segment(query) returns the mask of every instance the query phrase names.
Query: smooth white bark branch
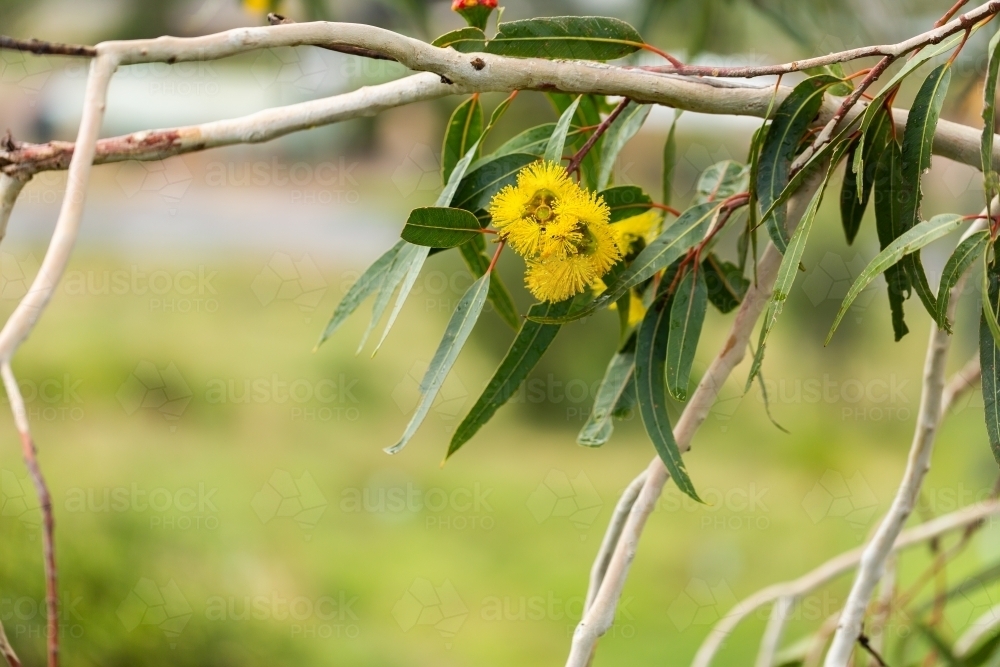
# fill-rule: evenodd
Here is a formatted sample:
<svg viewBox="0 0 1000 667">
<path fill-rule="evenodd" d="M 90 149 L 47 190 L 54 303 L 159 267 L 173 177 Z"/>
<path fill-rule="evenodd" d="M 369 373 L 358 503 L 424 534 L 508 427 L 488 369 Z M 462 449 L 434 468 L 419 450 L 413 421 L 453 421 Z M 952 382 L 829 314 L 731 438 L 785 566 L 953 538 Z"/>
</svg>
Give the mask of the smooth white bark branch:
<svg viewBox="0 0 1000 667">
<path fill-rule="evenodd" d="M 590 609 L 603 581 L 613 553 L 617 546 L 623 528 L 636 499 L 646 480 L 647 473 L 644 469 L 629 485 L 622 494 L 615 508 L 591 571 L 590 580 L 584 610 Z"/>
<path fill-rule="evenodd" d="M 699 649 L 692 663 L 692 667 L 708 667 L 724 641 L 742 620 L 758 609 L 783 597 L 800 597 L 828 583 L 857 566 L 862 559 L 863 548 L 857 548 L 837 556 L 797 579 L 764 588 L 740 602 L 729 611 L 711 631 Z M 896 553 L 932 539 L 979 522 L 986 518 L 1000 513 L 1000 503 L 993 500 L 985 503 L 977 503 L 950 514 L 944 515 L 905 531 L 898 536 L 891 551 Z"/>
<path fill-rule="evenodd" d="M 852 656 L 856 642 L 861 633 L 867 608 L 876 587 L 884 572 L 885 563 L 892 550 L 892 546 L 912 512 L 917 501 L 922 484 L 929 469 L 936 434 L 942 412 L 945 368 L 952 336 L 932 321 L 924 370 L 921 401 L 915 430 L 904 475 L 889 510 L 866 547 L 858 571 L 844 607 L 829 650 L 824 661 L 824 667 L 845 667 Z M 952 289 L 947 316 L 952 320 L 965 280 L 964 275 Z M 964 238 L 985 226 L 984 220 L 977 220 L 966 233 Z M 995 211 L 997 205 L 995 201 L 990 206 Z"/>
<path fill-rule="evenodd" d="M 27 181 L 27 178 L 15 177 L 0 173 L 0 242 L 5 236 L 10 216 L 17 198 Z"/>
<path fill-rule="evenodd" d="M 773 605 L 771 615 L 763 636 L 757 658 L 755 662 L 755 667 L 772 667 L 777 652 L 779 648 L 785 624 L 797 599 L 792 596 L 785 596 L 778 599 Z"/>
</svg>

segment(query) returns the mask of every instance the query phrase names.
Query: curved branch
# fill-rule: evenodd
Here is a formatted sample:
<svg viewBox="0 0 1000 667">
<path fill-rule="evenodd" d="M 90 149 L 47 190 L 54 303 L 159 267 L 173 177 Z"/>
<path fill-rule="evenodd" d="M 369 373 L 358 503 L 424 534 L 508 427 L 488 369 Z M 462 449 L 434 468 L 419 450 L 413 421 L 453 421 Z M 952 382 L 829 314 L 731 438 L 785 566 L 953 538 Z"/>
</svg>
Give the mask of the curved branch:
<svg viewBox="0 0 1000 667">
<path fill-rule="evenodd" d="M 929 470 L 932 451 L 942 412 L 945 366 L 952 336 L 932 321 L 924 371 L 922 395 L 916 426 L 904 475 L 889 510 L 864 550 L 860 566 L 842 612 L 838 626 L 824 662 L 825 667 L 844 667 L 850 659 L 861 632 L 865 615 L 874 590 L 884 571 L 885 563 L 892 550 L 892 546 L 915 506 L 924 478 Z M 965 281 L 964 275 L 951 290 L 952 300 L 949 304 L 947 317 L 952 318 Z M 984 220 L 977 220 L 966 233 L 966 237 L 985 226 Z M 995 200 L 990 207 L 995 210 L 997 205 Z M 984 215 L 990 215 L 991 210 L 984 210 Z"/>
<path fill-rule="evenodd" d="M 794 580 L 770 586 L 757 592 L 737 604 L 725 615 L 711 631 L 699 649 L 692 663 L 692 667 L 708 667 L 724 641 L 742 620 L 758 609 L 784 597 L 800 597 L 813 590 L 825 585 L 858 565 L 862 561 L 863 549 L 859 547 L 834 557 L 817 568 Z M 1000 513 L 1000 504 L 996 500 L 985 503 L 978 503 L 932 520 L 901 533 L 891 548 L 892 553 L 896 553 L 981 521 L 985 518 Z"/>
<path fill-rule="evenodd" d="M 592 567 L 588 591 L 584 608 L 585 612 L 591 607 L 603 581 L 613 553 L 616 548 L 626 521 L 638 495 L 646 480 L 647 472 L 644 470 L 632 481 L 622 494 L 615 508 L 596 558 Z"/>
<path fill-rule="evenodd" d="M 21 667 L 20 661 L 8 640 L 3 627 L 2 622 L 0 622 L 0 654 L 5 660 L 9 667 Z"/>
</svg>

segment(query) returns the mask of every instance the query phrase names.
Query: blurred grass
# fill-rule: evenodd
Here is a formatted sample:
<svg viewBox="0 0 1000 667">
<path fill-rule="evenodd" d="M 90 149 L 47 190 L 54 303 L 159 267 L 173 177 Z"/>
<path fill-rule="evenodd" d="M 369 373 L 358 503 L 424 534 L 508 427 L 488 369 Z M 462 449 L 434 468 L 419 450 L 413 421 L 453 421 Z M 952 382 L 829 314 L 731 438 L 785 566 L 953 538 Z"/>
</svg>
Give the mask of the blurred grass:
<svg viewBox="0 0 1000 667">
<path fill-rule="evenodd" d="M 591 451 L 573 443 L 615 339 L 613 315 L 566 327 L 519 403 L 507 407 L 445 467 L 439 467 L 448 437 L 487 379 L 511 335 L 493 314 L 484 318 L 431 416 L 414 442 L 396 458 L 381 453 L 406 423 L 418 379 L 463 283 L 453 257 L 436 258 L 385 346 L 374 359 L 353 355 L 367 308 L 315 355 L 309 351 L 343 287 L 343 269 L 321 266 L 328 287 L 318 307 L 304 309 L 253 287 L 267 256 L 201 266 L 183 261 L 138 263 L 136 271 L 172 277 L 167 294 L 100 294 L 104 271 L 132 271 L 133 260 L 84 253 L 15 364 L 27 391 L 40 390 L 28 407 L 56 503 L 66 664 L 268 664 L 290 662 L 368 665 L 559 665 L 580 612 L 589 566 L 618 493 L 653 454 L 636 420 L 620 423 L 611 444 Z M 793 433 L 784 435 L 766 421 L 757 389 L 740 399 L 745 363 L 722 393 L 728 401 L 709 417 L 688 459 L 694 481 L 711 505 L 696 507 L 669 486 L 645 533 L 615 630 L 602 642 L 596 665 L 688 660 L 714 620 L 732 603 L 768 583 L 798 575 L 861 540 L 887 505 L 903 465 L 919 394 L 919 371 L 927 319 L 910 306 L 912 335 L 898 345 L 890 344 L 882 295 L 839 335 L 848 341 L 821 348 L 822 325 L 830 317 L 797 289 L 765 362 L 776 418 Z M 42 661 L 44 624 L 37 513 L 21 513 L 10 478 L 25 478 L 9 417 L 3 415 L 0 568 L 0 618 L 28 665 Z M 947 421 L 927 488 L 936 514 L 955 509 L 991 486 L 994 469 L 975 402 Z M 161 371 L 174 363 L 184 386 L 168 382 L 168 397 L 191 395 L 176 420 L 151 407 L 136 408 L 123 384 L 143 360 Z M 846 579 L 803 604 L 791 628 L 800 635 L 838 607 L 846 591 Z M 301 485 L 286 492 L 323 511 L 295 518 L 267 503 L 266 484 L 281 485 L 283 472 Z M 830 480 L 855 483 L 844 501 L 863 511 L 850 520 L 816 504 L 817 485 Z M 846 401 L 839 390 L 850 383 L 894 382 L 901 389 L 890 402 Z M 753 651 L 765 619 L 755 617 L 736 636 L 720 664 L 742 664 Z M 712 315 L 698 357 L 703 366 L 723 338 L 730 319 Z M 179 294 L 177 275 L 216 271 L 205 294 Z M 135 605 L 130 593 L 151 582 L 166 595 L 164 607 Z M 279 400 L 282 381 L 302 393 L 322 386 L 326 400 Z M 957 565 L 966 572 L 992 562 L 989 549 L 972 548 Z M 825 379 L 839 387 L 815 403 L 801 387 Z M 90 272 L 92 287 L 71 295 L 67 286 Z M 268 390 L 240 403 L 246 381 Z M 199 312 L 182 312 L 184 300 L 203 299 Z M 920 554 L 905 561 L 911 574 L 928 558 Z M 970 614 L 958 604 L 956 627 Z"/>
</svg>

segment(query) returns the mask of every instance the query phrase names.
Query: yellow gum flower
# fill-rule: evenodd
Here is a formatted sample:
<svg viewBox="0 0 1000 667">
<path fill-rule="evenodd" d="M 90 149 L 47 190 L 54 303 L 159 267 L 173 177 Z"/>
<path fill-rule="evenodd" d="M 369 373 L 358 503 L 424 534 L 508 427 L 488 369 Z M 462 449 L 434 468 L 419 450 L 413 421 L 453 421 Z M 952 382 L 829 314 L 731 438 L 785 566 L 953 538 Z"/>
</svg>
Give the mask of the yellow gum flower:
<svg viewBox="0 0 1000 667">
<path fill-rule="evenodd" d="M 651 208 L 643 213 L 612 223 L 611 227 L 615 234 L 617 242 L 622 251 L 626 252 L 631 245 L 641 239 L 648 242 L 651 234 L 655 232 L 662 218 L 662 213 L 656 209 Z"/>
</svg>

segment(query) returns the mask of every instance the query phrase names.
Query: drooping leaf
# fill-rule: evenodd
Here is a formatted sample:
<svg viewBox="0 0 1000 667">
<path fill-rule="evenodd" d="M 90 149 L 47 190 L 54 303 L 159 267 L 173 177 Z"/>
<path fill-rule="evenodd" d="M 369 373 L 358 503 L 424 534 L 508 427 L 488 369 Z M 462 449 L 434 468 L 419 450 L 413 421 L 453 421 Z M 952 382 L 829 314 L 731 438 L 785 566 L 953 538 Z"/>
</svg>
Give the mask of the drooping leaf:
<svg viewBox="0 0 1000 667">
<path fill-rule="evenodd" d="M 621 20 L 604 17 L 584 17 L 567 16 L 528 19 L 498 24 L 498 34 L 487 43 L 485 52 L 513 57 L 560 59 L 581 59 L 603 61 L 621 58 L 641 48 L 644 40 L 633 27 Z"/>
<path fill-rule="evenodd" d="M 795 157 L 796 150 L 819 111 L 826 91 L 839 81 L 828 74 L 809 78 L 797 85 L 778 108 L 763 140 L 757 174 L 756 190 L 761 206 L 766 210 L 771 208 L 789 182 L 790 167 Z M 776 247 L 784 254 L 787 244 L 787 233 L 785 229 L 785 206 L 774 206 L 770 213 L 765 213 L 763 223 Z"/>
<path fill-rule="evenodd" d="M 680 401 L 686 401 L 691 370 L 707 308 L 707 289 L 704 272 L 692 269 L 683 276 L 672 299 L 666 362 L 666 387 L 671 396 Z"/>
<path fill-rule="evenodd" d="M 550 162 L 561 163 L 562 157 L 565 147 L 568 132 L 574 116 L 583 96 L 576 98 L 562 114 L 557 122 L 549 139 L 543 156 L 545 160 Z"/>
<path fill-rule="evenodd" d="M 810 201 L 790 240 L 779 266 L 777 277 L 768 305 L 760 332 L 758 344 L 744 391 L 748 391 L 755 377 L 760 371 L 766 347 L 767 338 L 784 306 L 795 280 L 808 238 L 833 167 L 836 161 L 832 161 L 824 180 Z"/>
<path fill-rule="evenodd" d="M 369 295 L 378 290 L 388 274 L 398 254 L 405 246 L 404 241 L 399 241 L 365 270 L 349 289 L 334 311 L 316 346 L 317 347 L 331 337 L 335 332 Z"/>
<path fill-rule="evenodd" d="M 924 81 L 911 107 L 904 132 L 902 147 L 902 159 L 901 202 L 900 211 L 902 216 L 899 227 L 904 233 L 920 222 L 920 207 L 922 196 L 921 177 L 931 167 L 932 144 L 938 120 L 951 78 L 950 64 L 946 63 L 933 70 Z M 932 317 L 938 316 L 935 297 L 928 284 L 919 254 L 911 254 L 903 264 L 911 285 Z"/>
<path fill-rule="evenodd" d="M 455 109 L 450 118 L 443 142 L 442 155 L 442 182 L 447 182 L 455 166 L 458 162 L 481 137 L 483 133 L 483 112 L 481 104 L 477 95 L 463 102 Z"/>
<path fill-rule="evenodd" d="M 567 143 L 574 151 L 580 149 L 584 143 L 588 141 L 594 130 L 602 121 L 602 113 L 610 112 L 605 96 L 590 94 L 581 96 L 562 93 L 548 93 L 547 96 L 561 115 L 579 97 L 580 102 L 573 120 L 573 127 L 590 129 L 575 132 L 571 131 L 568 137 L 573 139 Z M 600 136 L 585 156 L 580 168 L 581 185 L 593 190 L 597 190 L 598 160 L 605 138 Z"/>
<path fill-rule="evenodd" d="M 555 127 L 555 123 L 548 123 L 530 128 L 513 137 L 488 155 L 479 159 L 470 166 L 470 171 L 474 171 L 487 162 L 502 156 L 514 153 L 530 154 L 538 158 L 542 157 Z M 572 125 L 567 135 L 567 141 L 571 142 L 584 132 L 577 127 Z"/>
<path fill-rule="evenodd" d="M 994 168 L 993 157 L 994 134 L 996 129 L 995 116 L 996 91 L 998 76 L 1000 72 L 1000 30 L 998 30 L 991 39 L 988 50 L 988 61 L 984 84 L 984 100 L 982 114 L 984 125 L 981 137 L 981 169 L 984 176 L 984 191 L 987 209 L 990 208 L 993 197 L 1000 189 L 1000 178 Z"/>
<path fill-rule="evenodd" d="M 869 130 L 870 139 L 862 145 L 860 140 L 852 145 L 847 157 L 843 184 L 840 197 L 840 208 L 842 224 L 848 245 L 852 244 L 858 232 L 869 201 L 876 174 L 878 158 L 883 151 L 891 119 L 887 111 L 882 109 Z"/>
<path fill-rule="evenodd" d="M 621 151 L 629 140 L 633 138 L 642 126 L 648 116 L 652 106 L 647 104 L 638 104 L 630 101 L 625 108 L 612 123 L 605 133 L 603 145 L 600 156 L 597 190 L 605 190 L 610 182 L 614 165 Z"/>
<path fill-rule="evenodd" d="M 419 275 L 424 263 L 429 255 L 431 248 L 414 245 L 410 245 L 411 251 L 405 254 L 401 253 L 400 258 L 406 257 L 406 263 L 401 267 L 405 270 L 398 294 L 382 334 L 372 354 L 374 356 L 386 339 Z"/>
<path fill-rule="evenodd" d="M 662 182 L 662 204 L 669 206 L 672 200 L 673 177 L 676 166 L 676 130 L 677 122 L 681 114 L 681 110 L 675 110 L 674 117 L 669 130 L 663 151 Z"/>
<path fill-rule="evenodd" d="M 491 279 L 488 295 L 488 299 L 499 316 L 516 331 L 521 326 L 521 319 L 511 296 L 498 274 L 494 273 Z M 486 253 L 486 243 L 483 235 L 479 234 L 468 243 L 459 246 L 459 250 L 467 266 L 475 277 L 482 277 L 488 269 L 490 260 Z"/>
<path fill-rule="evenodd" d="M 747 190 L 749 186 L 749 167 L 732 160 L 725 160 L 709 166 L 701 175 L 698 180 L 693 201 L 696 204 L 712 201 L 720 202 L 730 196 Z"/>
<path fill-rule="evenodd" d="M 633 370 L 635 358 L 636 335 L 632 334 L 624 347 L 612 356 L 597 392 L 592 410 L 587 421 L 577 437 L 578 444 L 590 447 L 603 446 L 609 439 L 613 431 L 613 419 L 616 408 L 633 378 Z"/>
<path fill-rule="evenodd" d="M 750 284 L 749 280 L 743 276 L 743 272 L 739 267 L 729 262 L 723 261 L 713 254 L 709 254 L 707 258 L 701 264 L 705 279 L 708 299 L 721 313 L 728 313 L 737 307 L 742 301 Z"/>
<path fill-rule="evenodd" d="M 510 348 L 480 397 L 459 426 L 452 438 L 447 454 L 448 458 L 463 445 L 514 395 L 529 373 L 536 365 L 559 331 L 561 325 L 541 324 L 527 319 L 522 325 Z M 556 304 L 546 303 L 535 304 L 530 310 L 530 314 L 561 315 L 567 313 L 573 303 L 573 298 Z"/>
<path fill-rule="evenodd" d="M 1000 463 L 1000 325 L 997 320 L 1000 309 L 1000 268 L 996 259 L 991 264 L 988 260 L 988 254 L 984 253 L 984 258 L 982 310 L 979 338 L 982 385 L 987 432 L 992 452 L 997 462 Z"/>
<path fill-rule="evenodd" d="M 459 302 L 448 324 L 444 335 L 420 384 L 421 397 L 415 412 L 401 438 L 396 444 L 385 449 L 387 453 L 394 454 L 401 450 L 410 440 L 428 413 L 442 385 L 470 334 L 481 312 L 487 296 L 491 275 L 488 273 L 471 285 Z"/>
<path fill-rule="evenodd" d="M 947 317 L 947 312 L 950 302 L 951 290 L 972 264 L 987 248 L 989 241 L 989 232 L 985 230 L 973 234 L 959 243 L 948 260 L 943 270 L 937 299 L 938 311 L 938 322 L 944 323 L 950 332 L 950 326 Z"/>
<path fill-rule="evenodd" d="M 716 212 L 719 204 L 710 202 L 694 206 L 686 211 L 658 237 L 643 249 L 628 268 L 613 283 L 608 285 L 606 291 L 587 307 L 552 322 L 568 321 L 586 316 L 626 295 L 628 290 L 650 278 L 658 271 L 667 267 L 693 247 L 697 242 L 703 239 Z M 551 322 L 547 319 L 538 319 L 542 322 Z"/>
<path fill-rule="evenodd" d="M 964 217 L 956 214 L 942 214 L 915 226 L 892 242 L 870 262 L 853 283 L 846 296 L 826 340 L 827 345 L 845 313 L 855 299 L 876 277 L 908 255 L 917 251 L 928 244 L 956 230 L 964 221 Z M 932 315 L 937 316 L 936 312 Z"/>
<path fill-rule="evenodd" d="M 902 219 L 901 202 L 902 157 L 900 148 L 896 141 L 886 134 L 887 144 L 876 166 L 875 203 L 876 225 L 881 250 L 884 250 L 903 233 L 899 226 Z M 885 271 L 894 337 L 897 342 L 909 332 L 904 317 L 904 301 L 909 297 L 910 289 L 909 278 L 903 267 L 893 265 Z"/>
<path fill-rule="evenodd" d="M 494 195 L 507 185 L 515 184 L 517 173 L 522 169 L 536 160 L 536 156 L 520 153 L 515 153 L 502 156 L 483 165 L 476 170 L 469 173 L 462 181 L 455 195 L 453 206 L 473 212 L 488 208 L 490 201 Z"/>
<path fill-rule="evenodd" d="M 599 193 L 609 207 L 611 214 L 609 222 L 614 223 L 644 213 L 650 209 L 653 203 L 651 198 L 639 186 L 618 186 L 610 188 Z"/>
<path fill-rule="evenodd" d="M 450 47 L 460 52 L 465 53 L 483 52 L 485 50 L 486 36 L 483 30 L 476 27 L 469 26 L 446 33 L 435 39 L 432 43 L 433 46 L 444 48 Z"/>
<path fill-rule="evenodd" d="M 641 322 L 638 332 L 634 371 L 638 402 L 643 424 L 658 454 L 680 490 L 696 501 L 701 502 L 690 479 L 673 433 L 666 407 L 667 399 L 665 384 L 665 362 L 668 344 L 671 301 L 668 294 L 663 294 L 655 300 Z"/>
<path fill-rule="evenodd" d="M 417 264 L 421 265 L 426 258 L 428 249 L 405 242 L 397 254 L 387 272 L 385 278 L 379 285 L 379 290 L 373 305 L 370 321 L 359 343 L 357 354 L 363 349 L 369 337 L 382 318 L 394 293 L 407 276 Z M 388 331 L 388 326 L 382 335 L 383 341 Z M 402 303 L 397 300 L 397 313 Z"/>
<path fill-rule="evenodd" d="M 402 239 L 415 245 L 439 248 L 449 248 L 459 246 L 483 234 L 478 220 L 474 215 L 466 210 L 455 208 L 426 207 L 413 209 L 401 233 Z"/>
</svg>

